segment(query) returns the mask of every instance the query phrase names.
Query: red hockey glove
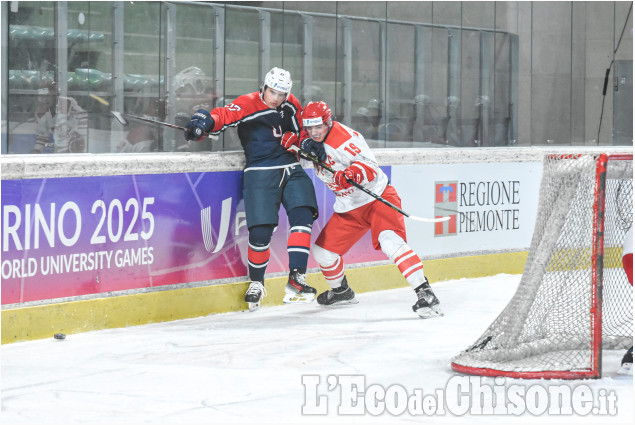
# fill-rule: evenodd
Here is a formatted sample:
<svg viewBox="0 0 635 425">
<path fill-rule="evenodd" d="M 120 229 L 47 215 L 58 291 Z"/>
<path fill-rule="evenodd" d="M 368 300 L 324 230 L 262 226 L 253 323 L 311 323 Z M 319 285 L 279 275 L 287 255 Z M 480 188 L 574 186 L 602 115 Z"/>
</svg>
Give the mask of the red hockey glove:
<svg viewBox="0 0 635 425">
<path fill-rule="evenodd" d="M 292 146 L 297 146 L 299 145 L 299 141 L 298 137 L 295 133 L 291 132 L 285 132 L 282 137 L 281 141 L 281 145 L 288 151 L 293 153 L 297 153 L 297 151 L 293 149 L 292 150 Z"/>
<path fill-rule="evenodd" d="M 334 177 L 334 181 L 336 184 L 344 189 L 347 189 L 353 186 L 347 179 L 347 178 L 353 182 L 359 184 L 361 184 L 364 179 L 364 176 L 360 168 L 353 165 L 342 171 L 335 172 Z"/>
</svg>

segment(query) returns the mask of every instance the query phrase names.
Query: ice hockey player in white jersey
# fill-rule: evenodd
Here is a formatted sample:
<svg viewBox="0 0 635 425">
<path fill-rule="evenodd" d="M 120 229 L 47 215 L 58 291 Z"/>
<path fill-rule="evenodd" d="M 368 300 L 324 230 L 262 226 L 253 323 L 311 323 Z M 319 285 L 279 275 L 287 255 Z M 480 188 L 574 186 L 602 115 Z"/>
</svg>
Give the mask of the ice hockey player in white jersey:
<svg viewBox="0 0 635 425">
<path fill-rule="evenodd" d="M 417 295 L 417 300 L 412 309 L 422 318 L 442 316 L 438 298 L 434 294 L 424 273 L 422 264 L 418 256 L 407 244 L 404 219 L 403 215 L 355 187 L 351 182 L 358 184 L 380 196 L 394 205 L 401 207 L 401 200 L 385 174 L 380 168 L 373 154 L 362 135 L 354 130 L 332 119 L 332 111 L 324 101 L 308 102 L 302 113 L 303 130 L 301 134 L 285 133 L 282 140 L 283 146 L 289 150 L 300 145 L 306 137 L 323 144 L 327 155 L 324 164 L 333 170 L 334 174 L 322 167 L 316 165 L 316 174 L 336 195 L 333 214 L 321 232 L 312 248 L 313 254 L 331 288 L 317 296 L 318 304 L 329 305 L 340 303 L 358 303 L 354 292 L 347 282 L 342 257 L 367 231 L 371 231 L 373 247 L 381 250 L 394 262 Z"/>
</svg>

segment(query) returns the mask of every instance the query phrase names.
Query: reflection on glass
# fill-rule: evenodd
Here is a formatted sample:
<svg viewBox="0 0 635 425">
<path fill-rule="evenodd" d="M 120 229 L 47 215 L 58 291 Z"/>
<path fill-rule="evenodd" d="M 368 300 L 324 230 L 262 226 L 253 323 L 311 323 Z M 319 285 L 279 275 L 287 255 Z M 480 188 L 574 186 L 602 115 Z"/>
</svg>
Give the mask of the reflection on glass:
<svg viewBox="0 0 635 425">
<path fill-rule="evenodd" d="M 295 83 L 293 91 L 303 104 L 316 99 L 330 104 L 337 120 L 361 130 L 371 147 L 461 147 L 568 144 L 594 139 L 600 144 L 611 144 L 611 126 L 605 124 L 598 139 L 597 117 L 602 101 L 597 88 L 602 86 L 606 66 L 580 67 L 582 63 L 604 63 L 612 54 L 628 14 L 628 3 L 582 3 L 426 2 L 350 2 L 303 4 L 136 2 L 2 2 L 9 23 L 6 68 L 6 122 L 3 128 L 2 153 L 8 153 L 224 151 L 242 149 L 233 129 L 202 143 L 186 143 L 181 132 L 156 124 L 135 122 L 124 128 L 110 118 L 112 110 L 184 126 L 194 111 L 228 104 L 240 94 L 258 89 L 264 68 L 279 66 L 291 71 Z M 614 58 L 632 61 L 632 52 L 622 46 Z M 625 32 L 623 46 L 632 45 L 632 34 Z M 580 40 L 594 39 L 592 50 Z M 612 104 L 613 94 L 609 89 L 605 104 Z"/>
</svg>

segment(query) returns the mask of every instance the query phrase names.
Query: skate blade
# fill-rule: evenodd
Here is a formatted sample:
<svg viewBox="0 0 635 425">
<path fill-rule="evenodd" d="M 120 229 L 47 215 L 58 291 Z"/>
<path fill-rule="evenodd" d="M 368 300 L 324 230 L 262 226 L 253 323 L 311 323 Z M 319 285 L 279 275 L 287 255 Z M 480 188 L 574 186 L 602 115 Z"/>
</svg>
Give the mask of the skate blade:
<svg viewBox="0 0 635 425">
<path fill-rule="evenodd" d="M 436 317 L 440 317 L 444 316 L 444 314 L 441 309 L 437 306 L 434 306 L 430 307 L 424 307 L 417 310 L 416 313 L 423 319 L 427 319 Z"/>
<path fill-rule="evenodd" d="M 252 303 L 253 302 L 248 302 L 249 310 L 251 312 L 253 312 L 259 309 L 261 304 L 259 300 L 258 302 Z"/>
<path fill-rule="evenodd" d="M 617 374 L 622 375 L 628 375 L 632 376 L 633 374 L 633 365 L 631 364 L 625 364 L 621 366 L 621 367 L 617 372 Z"/>
<path fill-rule="evenodd" d="M 283 304 L 307 304 L 313 302 L 316 296 L 312 294 L 294 294 L 286 293 L 283 299 Z"/>
</svg>

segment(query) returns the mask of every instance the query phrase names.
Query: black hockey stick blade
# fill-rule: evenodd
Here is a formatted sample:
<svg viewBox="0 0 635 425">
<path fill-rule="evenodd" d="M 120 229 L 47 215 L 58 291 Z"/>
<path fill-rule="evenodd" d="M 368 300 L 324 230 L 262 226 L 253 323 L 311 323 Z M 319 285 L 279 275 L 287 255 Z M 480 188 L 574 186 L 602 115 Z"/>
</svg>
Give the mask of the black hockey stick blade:
<svg viewBox="0 0 635 425">
<path fill-rule="evenodd" d="M 123 113 L 116 111 L 111 111 L 112 114 L 119 123 L 125 126 L 129 124 L 128 119 L 131 119 L 143 122 L 167 127 L 184 131 L 186 131 L 186 128 L 178 125 L 160 121 L 154 119 L 128 114 Z M 209 133 L 205 133 L 210 139 L 214 136 Z"/>
<path fill-rule="evenodd" d="M 116 111 L 111 111 L 112 115 L 123 125 L 129 125 L 129 118 L 134 120 L 168 127 L 185 131 L 187 128 L 178 125 L 164 122 L 149 118 L 134 115 L 123 113 Z"/>
</svg>

